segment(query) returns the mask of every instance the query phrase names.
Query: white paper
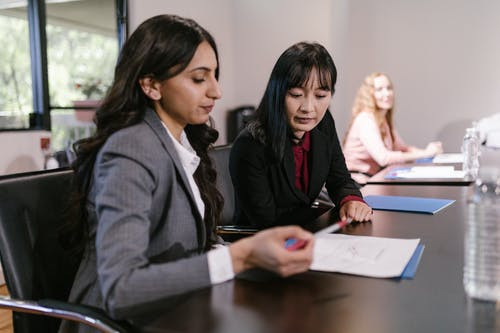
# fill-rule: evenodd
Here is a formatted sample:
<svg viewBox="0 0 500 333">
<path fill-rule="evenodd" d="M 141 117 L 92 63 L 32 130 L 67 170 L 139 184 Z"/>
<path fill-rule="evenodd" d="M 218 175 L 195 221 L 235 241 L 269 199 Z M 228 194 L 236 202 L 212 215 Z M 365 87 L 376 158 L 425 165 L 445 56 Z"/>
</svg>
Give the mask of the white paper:
<svg viewBox="0 0 500 333">
<path fill-rule="evenodd" d="M 408 169 L 400 170 L 396 171 L 397 178 L 406 178 L 410 179 L 427 178 L 463 178 L 465 174 L 462 170 L 454 170 L 454 166 L 416 166 Z"/>
<path fill-rule="evenodd" d="M 463 154 L 459 153 L 442 153 L 444 154 L 439 154 L 434 157 L 433 159 L 433 163 L 463 163 L 464 158 Z"/>
<path fill-rule="evenodd" d="M 415 166 L 410 168 L 411 172 L 426 173 L 443 173 L 450 172 L 454 170 L 454 166 Z"/>
<path fill-rule="evenodd" d="M 336 272 L 381 278 L 399 277 L 402 273 L 420 241 L 419 239 L 406 239 L 386 238 L 366 236 L 355 236 L 340 234 L 321 234 L 316 236 L 314 247 L 314 256 L 310 269 L 318 271 Z"/>
</svg>

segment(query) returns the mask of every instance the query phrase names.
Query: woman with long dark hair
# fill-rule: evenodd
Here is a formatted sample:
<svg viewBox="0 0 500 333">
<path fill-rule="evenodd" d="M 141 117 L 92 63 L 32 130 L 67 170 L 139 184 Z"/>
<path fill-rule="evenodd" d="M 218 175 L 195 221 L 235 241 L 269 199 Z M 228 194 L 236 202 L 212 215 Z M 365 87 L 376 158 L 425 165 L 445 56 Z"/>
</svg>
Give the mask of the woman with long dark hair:
<svg viewBox="0 0 500 333">
<path fill-rule="evenodd" d="M 333 119 L 328 109 L 333 94 L 337 76 L 335 65 L 327 50 L 319 44 L 302 42 L 291 46 L 280 56 L 273 69 L 263 97 L 257 109 L 257 119 L 242 132 L 233 145 L 230 158 L 230 171 L 236 195 L 236 203 L 235 224 L 250 225 L 263 228 L 276 225 L 305 222 L 297 220 L 300 211 L 311 205 L 325 184 L 330 197 L 339 210 L 340 218 L 345 221 L 348 217 L 360 222 L 371 219 L 371 208 L 364 203 L 362 196 L 347 170 L 336 132 Z"/>
<path fill-rule="evenodd" d="M 102 308 L 115 318 L 126 319 L 138 314 L 143 306 L 230 279 L 237 273 L 252 267 L 263 267 L 285 276 L 307 270 L 312 259 L 312 235 L 299 228 L 276 228 L 239 241 L 227 246 L 215 246 L 219 241 L 214 232 L 224 201 L 215 186 L 216 174 L 207 153 L 219 134 L 207 124 L 215 101 L 222 96 L 217 81 L 219 69 L 216 44 L 210 34 L 192 20 L 170 15 L 162 15 L 148 19 L 138 27 L 125 44 L 119 58 L 112 87 L 96 114 L 97 131 L 95 135 L 76 144 L 74 212 L 73 237 L 69 238 L 74 248 L 81 250 L 83 257 L 70 296 L 70 301 Z M 284 248 L 285 240 L 291 238 L 305 239 L 306 247 L 290 252 Z M 65 322 L 60 331 L 85 330 Z"/>
</svg>

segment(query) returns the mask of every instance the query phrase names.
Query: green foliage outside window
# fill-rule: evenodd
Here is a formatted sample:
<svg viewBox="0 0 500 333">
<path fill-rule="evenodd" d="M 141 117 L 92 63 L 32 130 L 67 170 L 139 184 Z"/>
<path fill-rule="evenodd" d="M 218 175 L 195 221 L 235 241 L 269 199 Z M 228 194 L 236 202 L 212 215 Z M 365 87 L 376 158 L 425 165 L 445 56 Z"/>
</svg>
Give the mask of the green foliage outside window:
<svg viewBox="0 0 500 333">
<path fill-rule="evenodd" d="M 30 59 L 28 31 L 28 25 L 26 20 L 12 17 L 0 16 L 0 112 L 5 115 L 27 114 L 33 111 L 32 100 L 32 89 Z"/>
<path fill-rule="evenodd" d="M 86 99 L 101 99 L 104 95 L 112 80 L 114 67 L 118 52 L 118 47 L 116 37 L 110 37 L 94 33 L 47 24 L 46 28 L 48 61 L 50 106 L 73 106 L 72 101 Z M 0 111 L 4 116 L 7 112 L 11 114 L 26 115 L 33 111 L 28 24 L 26 19 L 5 16 L 0 14 Z"/>
<path fill-rule="evenodd" d="M 47 24 L 47 43 L 49 78 L 50 98 L 51 106 L 72 106 L 72 101 L 76 100 L 89 99 L 97 100 L 102 98 L 111 83 L 118 52 L 118 46 L 116 37 L 113 38 L 89 32 L 74 30 Z"/>
</svg>

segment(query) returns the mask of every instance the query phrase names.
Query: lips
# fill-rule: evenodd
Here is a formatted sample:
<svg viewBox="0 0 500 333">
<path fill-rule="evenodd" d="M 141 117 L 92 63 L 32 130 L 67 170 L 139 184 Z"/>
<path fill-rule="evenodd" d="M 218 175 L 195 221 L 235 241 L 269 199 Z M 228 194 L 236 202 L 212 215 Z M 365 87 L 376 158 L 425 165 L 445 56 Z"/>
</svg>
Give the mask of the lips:
<svg viewBox="0 0 500 333">
<path fill-rule="evenodd" d="M 205 110 L 208 113 L 210 113 L 212 110 L 214 106 L 213 104 L 211 105 L 201 106 L 201 108 Z"/>
<path fill-rule="evenodd" d="M 295 122 L 296 122 L 300 124 L 308 124 L 314 120 L 313 118 L 307 118 L 295 117 Z"/>
</svg>

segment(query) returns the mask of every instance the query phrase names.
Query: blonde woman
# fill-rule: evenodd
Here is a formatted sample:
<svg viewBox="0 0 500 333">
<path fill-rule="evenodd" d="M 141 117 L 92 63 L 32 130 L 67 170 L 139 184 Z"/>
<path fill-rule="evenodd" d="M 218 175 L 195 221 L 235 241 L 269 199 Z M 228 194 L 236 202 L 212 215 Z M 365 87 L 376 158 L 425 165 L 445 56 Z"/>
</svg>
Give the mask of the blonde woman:
<svg viewBox="0 0 500 333">
<path fill-rule="evenodd" d="M 344 140 L 343 149 L 347 166 L 354 180 L 361 184 L 365 184 L 368 178 L 387 165 L 412 161 L 420 158 L 431 157 L 442 152 L 441 142 L 430 142 L 424 150 L 412 146 L 406 145 L 398 134 L 393 125 L 394 99 L 394 92 L 392 82 L 386 74 L 375 72 L 365 78 L 355 97 L 350 125 Z"/>
</svg>

